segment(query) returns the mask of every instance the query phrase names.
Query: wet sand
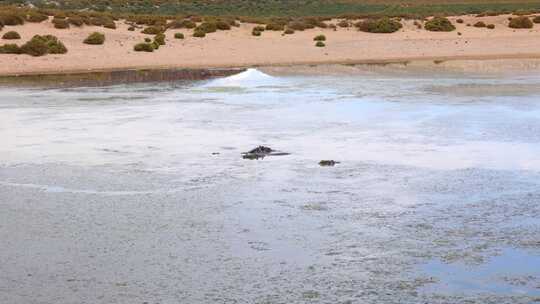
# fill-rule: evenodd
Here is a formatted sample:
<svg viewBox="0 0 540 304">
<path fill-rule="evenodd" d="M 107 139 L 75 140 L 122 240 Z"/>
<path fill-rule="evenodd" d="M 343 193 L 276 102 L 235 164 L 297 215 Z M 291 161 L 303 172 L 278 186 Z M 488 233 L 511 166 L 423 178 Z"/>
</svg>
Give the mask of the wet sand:
<svg viewBox="0 0 540 304">
<path fill-rule="evenodd" d="M 284 36 L 279 32 L 264 32 L 260 38 L 251 35 L 252 24 L 242 24 L 240 28 L 208 34 L 205 39 L 193 38 L 191 30 L 167 30 L 167 45 L 152 53 L 138 53 L 133 51 L 133 46 L 149 36 L 136 32 L 127 31 L 127 25 L 117 21 L 118 29 L 114 30 L 88 26 L 63 30 L 55 29 L 50 22 L 11 27 L 5 27 L 4 31 L 17 30 L 22 36 L 22 41 L 26 41 L 36 34 L 52 34 L 58 36 L 66 45 L 69 50 L 67 55 L 52 55 L 36 58 L 24 55 L 1 55 L 0 75 L 55 73 L 154 68 L 200 68 L 337 63 L 345 64 L 360 63 L 381 63 L 423 60 L 431 61 L 495 59 L 521 59 L 527 65 L 528 59 L 540 58 L 540 31 L 538 25 L 532 29 L 516 30 L 507 27 L 508 15 L 491 17 L 462 16 L 464 24 L 456 24 L 458 30 L 447 33 L 437 33 L 416 29 L 412 21 L 404 21 L 404 29 L 392 34 L 373 34 L 360 32 L 353 28 L 333 30 L 329 29 L 315 29 Z M 101 46 L 91 46 L 81 43 L 94 30 L 106 33 L 106 43 Z M 313 37 L 319 34 L 327 35 L 326 48 L 314 47 Z M 495 24 L 495 29 L 469 27 L 465 24 L 480 21 Z M 177 40 L 172 37 L 177 31 L 186 35 L 186 40 Z M 453 22 L 459 17 L 452 17 Z"/>
</svg>

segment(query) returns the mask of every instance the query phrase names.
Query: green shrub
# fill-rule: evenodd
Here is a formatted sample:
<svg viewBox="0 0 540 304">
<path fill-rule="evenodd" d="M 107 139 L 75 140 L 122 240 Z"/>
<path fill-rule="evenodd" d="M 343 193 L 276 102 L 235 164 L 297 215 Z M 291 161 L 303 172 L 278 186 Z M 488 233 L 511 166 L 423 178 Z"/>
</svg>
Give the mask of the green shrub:
<svg viewBox="0 0 540 304">
<path fill-rule="evenodd" d="M 2 39 L 9 40 L 13 40 L 20 39 L 21 37 L 18 32 L 12 31 L 8 31 L 10 32 L 6 32 L 2 37 Z"/>
<path fill-rule="evenodd" d="M 357 23 L 357 28 L 361 31 L 372 33 L 392 33 L 397 31 L 402 28 L 402 24 L 399 22 L 386 17 L 375 20 L 368 20 Z"/>
<path fill-rule="evenodd" d="M 53 23 L 55 28 L 60 29 L 65 29 L 69 28 L 69 24 L 67 20 L 65 19 L 60 19 L 55 17 L 54 19 L 53 17 L 52 23 Z"/>
<path fill-rule="evenodd" d="M 222 21 L 220 20 L 215 23 L 218 30 L 230 30 L 231 28 L 230 24 L 224 21 Z"/>
<path fill-rule="evenodd" d="M 325 47 L 325 43 L 321 41 L 317 41 L 315 45 L 317 47 Z"/>
<path fill-rule="evenodd" d="M 312 40 L 317 41 L 326 41 L 326 39 L 325 35 L 318 35 Z"/>
<path fill-rule="evenodd" d="M 116 28 L 116 23 L 113 21 L 112 20 L 104 22 L 103 27 L 105 28 L 112 29 L 116 29 L 117 27 Z"/>
<path fill-rule="evenodd" d="M 161 27 L 153 26 L 148 26 L 150 27 L 146 27 L 142 32 L 143 34 L 154 35 L 158 34 L 164 31 L 165 30 Z"/>
<path fill-rule="evenodd" d="M 196 30 L 205 32 L 206 33 L 212 33 L 217 31 L 217 27 L 216 23 L 210 22 L 202 22 L 198 27 L 197 25 Z"/>
<path fill-rule="evenodd" d="M 540 16 L 535 16 L 532 20 L 533 22 L 538 24 L 539 22 L 540 24 Z"/>
<path fill-rule="evenodd" d="M 292 21 L 288 23 L 287 27 L 292 29 L 294 30 L 303 31 L 307 29 L 311 29 L 315 27 L 314 25 L 301 21 Z"/>
<path fill-rule="evenodd" d="M 46 43 L 41 39 L 36 39 L 36 37 L 35 37 L 21 46 L 21 53 L 27 54 L 33 56 L 42 56 L 47 54 L 48 52 L 48 47 Z"/>
<path fill-rule="evenodd" d="M 459 18 L 456 20 L 457 21 L 455 22 L 460 24 L 464 23 L 464 20 L 460 18 Z"/>
<path fill-rule="evenodd" d="M 196 27 L 196 23 L 188 19 L 184 19 L 182 20 L 174 20 L 167 24 L 167 28 L 178 29 L 184 28 L 189 29 L 195 28 Z"/>
<path fill-rule="evenodd" d="M 524 16 L 519 16 L 521 17 L 512 18 L 509 23 L 509 27 L 511 28 L 520 29 L 529 29 L 533 27 L 533 23 L 529 18 Z"/>
<path fill-rule="evenodd" d="M 184 39 L 185 37 L 183 33 L 175 33 L 174 38 L 177 39 Z"/>
<path fill-rule="evenodd" d="M 135 31 L 135 27 L 133 26 L 129 26 L 128 29 L 128 31 Z"/>
<path fill-rule="evenodd" d="M 486 27 L 489 29 L 494 29 L 495 27 L 495 25 L 493 24 L 488 24 Z"/>
<path fill-rule="evenodd" d="M 67 53 L 67 49 L 61 41 L 59 41 L 57 37 L 50 35 L 46 35 L 42 36 L 36 35 L 29 41 L 21 46 L 21 53 L 27 54 L 33 56 L 42 56 L 48 54 L 63 54 Z"/>
<path fill-rule="evenodd" d="M 346 28 L 350 27 L 350 23 L 346 20 L 342 20 L 337 23 L 337 24 L 339 27 Z"/>
<path fill-rule="evenodd" d="M 105 36 L 103 33 L 95 32 L 91 34 L 83 41 L 85 44 L 96 45 L 102 45 L 105 41 Z"/>
<path fill-rule="evenodd" d="M 0 46 L 0 54 L 21 54 L 21 50 L 19 46 L 16 44 L 6 44 L 2 46 Z"/>
<path fill-rule="evenodd" d="M 193 35 L 193 37 L 202 38 L 206 36 L 206 32 L 202 30 L 199 29 L 195 29 Z"/>
<path fill-rule="evenodd" d="M 13 26 L 19 25 L 23 25 L 25 21 L 25 18 L 19 14 L 15 13 L 7 12 L 0 12 L 0 24 L 4 25 Z"/>
<path fill-rule="evenodd" d="M 77 27 L 81 27 L 84 23 L 83 18 L 79 16 L 74 16 L 67 18 L 67 22 L 71 25 L 73 25 Z"/>
<path fill-rule="evenodd" d="M 152 41 L 152 39 L 148 38 L 144 38 L 144 41 L 147 43 L 151 43 Z"/>
<path fill-rule="evenodd" d="M 158 42 L 154 41 L 151 43 L 151 47 L 152 46 L 154 50 L 158 50 L 160 48 L 160 44 Z"/>
<path fill-rule="evenodd" d="M 265 30 L 272 31 L 283 31 L 285 27 L 285 25 L 280 23 L 270 23 L 265 26 Z"/>
<path fill-rule="evenodd" d="M 284 34 L 291 35 L 289 34 L 294 34 L 295 31 L 293 29 L 287 28 L 284 32 Z"/>
<path fill-rule="evenodd" d="M 48 16 L 40 13 L 32 12 L 26 16 L 26 21 L 34 23 L 40 23 L 46 20 L 48 20 Z"/>
<path fill-rule="evenodd" d="M 266 27 L 262 26 L 255 26 L 253 29 L 253 31 L 256 31 L 261 32 L 265 31 Z"/>
<path fill-rule="evenodd" d="M 202 17 L 198 16 L 193 16 L 189 18 L 191 19 L 190 20 L 193 22 L 197 23 L 198 22 L 202 22 L 202 20 L 203 22 Z"/>
<path fill-rule="evenodd" d="M 447 18 L 443 17 L 434 17 L 426 22 L 424 26 L 425 29 L 429 31 L 442 32 L 449 32 L 455 30 L 455 27 Z"/>
<path fill-rule="evenodd" d="M 134 51 L 139 52 L 152 52 L 154 51 L 154 47 L 149 43 L 139 43 L 134 46 Z"/>
<path fill-rule="evenodd" d="M 483 21 L 479 21 L 477 22 L 472 26 L 480 28 L 486 27 L 486 25 Z"/>
<path fill-rule="evenodd" d="M 154 38 L 154 42 L 158 44 L 159 45 L 163 45 L 167 44 L 165 42 L 165 38 L 166 38 L 165 34 L 161 33 L 159 34 L 157 34 Z"/>
</svg>

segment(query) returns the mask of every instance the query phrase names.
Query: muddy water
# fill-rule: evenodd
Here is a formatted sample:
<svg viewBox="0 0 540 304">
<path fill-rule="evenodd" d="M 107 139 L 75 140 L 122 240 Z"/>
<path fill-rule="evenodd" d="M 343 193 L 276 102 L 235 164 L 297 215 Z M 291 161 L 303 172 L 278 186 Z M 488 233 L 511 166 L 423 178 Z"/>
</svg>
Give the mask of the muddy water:
<svg viewBox="0 0 540 304">
<path fill-rule="evenodd" d="M 540 78 L 534 75 L 472 76 L 461 74 L 415 74 L 369 73 L 354 75 L 318 75 L 270 76 L 253 69 L 241 74 L 218 80 L 170 84 L 137 84 L 96 88 L 42 89 L 1 88 L 0 105 L 0 303 L 427 303 L 529 303 L 540 300 Z M 292 154 L 247 161 L 240 154 L 261 144 Z M 332 159 L 342 162 L 334 167 L 318 167 L 320 159 Z"/>
</svg>

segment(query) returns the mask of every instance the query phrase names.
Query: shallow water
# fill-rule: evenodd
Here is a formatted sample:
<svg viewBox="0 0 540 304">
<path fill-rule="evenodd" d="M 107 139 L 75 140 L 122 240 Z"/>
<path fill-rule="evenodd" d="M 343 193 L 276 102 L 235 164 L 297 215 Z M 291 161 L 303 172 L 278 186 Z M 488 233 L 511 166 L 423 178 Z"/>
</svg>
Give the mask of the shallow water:
<svg viewBox="0 0 540 304">
<path fill-rule="evenodd" d="M 527 303 L 540 300 L 540 109 L 540 77 L 533 75 L 484 76 L 457 74 L 385 74 L 272 76 L 251 69 L 237 76 L 202 82 L 128 85 L 97 88 L 44 89 L 0 88 L 0 237 L 0 303 L 416 303 L 420 302 Z M 254 161 L 242 159 L 241 153 L 261 144 L 292 154 Z M 334 167 L 318 167 L 320 159 L 333 159 L 342 162 Z"/>
</svg>

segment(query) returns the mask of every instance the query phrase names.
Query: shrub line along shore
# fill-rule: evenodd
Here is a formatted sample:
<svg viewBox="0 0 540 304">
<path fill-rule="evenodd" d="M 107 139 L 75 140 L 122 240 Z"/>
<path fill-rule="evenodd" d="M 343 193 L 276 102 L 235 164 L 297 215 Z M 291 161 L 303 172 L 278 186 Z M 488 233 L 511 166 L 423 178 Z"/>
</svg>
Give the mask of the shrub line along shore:
<svg viewBox="0 0 540 304">
<path fill-rule="evenodd" d="M 242 68 L 264 66 L 282 66 L 336 64 L 381 64 L 416 61 L 429 61 L 438 62 L 454 60 L 513 59 L 540 59 L 540 23 L 539 13 L 499 14 L 495 13 L 416 19 L 391 18 L 387 17 L 354 19 L 341 18 L 269 19 L 263 25 L 233 18 L 205 17 L 194 17 L 168 20 L 157 17 L 139 16 L 134 19 L 120 19 L 62 14 L 51 16 L 25 14 L 26 22 L 4 17 L 4 25 L 1 34 L 6 36 L 0 42 L 0 76 L 72 74 L 119 71 L 143 69 L 183 69 Z"/>
</svg>

